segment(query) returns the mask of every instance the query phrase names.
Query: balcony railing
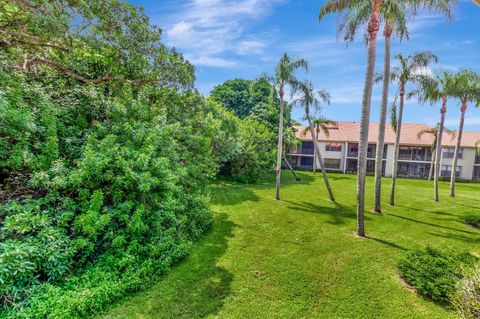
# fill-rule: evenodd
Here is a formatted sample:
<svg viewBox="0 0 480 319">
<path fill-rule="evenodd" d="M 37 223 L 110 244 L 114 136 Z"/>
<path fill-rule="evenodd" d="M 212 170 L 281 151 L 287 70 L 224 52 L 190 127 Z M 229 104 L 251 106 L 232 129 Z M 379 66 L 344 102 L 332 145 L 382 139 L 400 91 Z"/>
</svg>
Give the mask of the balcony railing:
<svg viewBox="0 0 480 319">
<path fill-rule="evenodd" d="M 356 158 L 358 157 L 358 151 L 348 151 L 347 153 L 347 157 Z M 367 158 L 372 159 L 374 159 L 376 156 L 376 152 L 374 151 L 368 151 L 367 154 Z M 386 154 L 384 154 L 384 159 L 386 158 Z"/>
<path fill-rule="evenodd" d="M 444 152 L 443 154 L 443 158 L 453 159 L 454 157 L 454 153 L 450 152 Z M 463 157 L 463 152 L 460 152 L 458 155 L 458 159 L 462 159 Z"/>
<path fill-rule="evenodd" d="M 399 160 L 419 161 L 431 161 L 432 157 L 432 155 L 430 154 L 404 154 L 400 153 L 399 156 Z"/>
<path fill-rule="evenodd" d="M 309 155 L 313 155 L 314 153 L 314 149 L 310 149 L 306 148 L 307 149 L 303 149 L 299 148 L 301 149 L 295 149 L 290 152 L 292 154 L 296 154 Z"/>
</svg>

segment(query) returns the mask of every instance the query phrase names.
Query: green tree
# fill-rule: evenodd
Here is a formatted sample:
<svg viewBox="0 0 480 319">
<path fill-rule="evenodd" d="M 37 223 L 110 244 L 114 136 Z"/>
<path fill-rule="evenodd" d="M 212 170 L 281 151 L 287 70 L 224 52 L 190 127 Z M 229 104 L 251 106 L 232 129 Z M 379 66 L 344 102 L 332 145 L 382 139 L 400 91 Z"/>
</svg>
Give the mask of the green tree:
<svg viewBox="0 0 480 319">
<path fill-rule="evenodd" d="M 242 119 L 246 117 L 250 114 L 256 103 L 253 101 L 250 90 L 251 86 L 251 81 L 237 78 L 238 79 L 229 80 L 220 85 L 216 86 L 211 92 L 210 97 L 214 100 L 221 103 L 231 110 L 234 110 L 237 115 Z"/>
<path fill-rule="evenodd" d="M 442 105 L 440 109 L 440 117 L 435 157 L 434 184 L 434 200 L 439 202 L 439 197 L 438 186 L 440 170 L 440 163 L 443 133 L 444 131 L 445 115 L 447 111 L 447 102 L 449 97 L 453 96 L 454 90 L 454 74 L 444 71 L 432 77 L 426 76 L 422 76 L 418 78 L 419 87 L 409 94 L 412 96 L 417 95 L 421 104 L 428 102 L 434 106 L 438 101 L 442 100 Z"/>
<path fill-rule="evenodd" d="M 474 71 L 468 70 L 464 70 L 455 75 L 453 92 L 453 96 L 461 100 L 461 113 L 459 126 L 452 167 L 452 171 L 450 185 L 450 196 L 455 198 L 455 192 L 456 170 L 463 132 L 464 123 L 466 110 L 467 110 L 468 103 L 473 103 L 476 107 L 480 106 L 480 78 Z"/>
<path fill-rule="evenodd" d="M 391 80 L 397 82 L 398 86 L 399 86 L 398 93 L 400 101 L 399 104 L 398 114 L 396 114 L 396 100 L 392 109 L 393 128 L 396 132 L 396 136 L 394 148 L 394 153 L 392 169 L 392 180 L 390 198 L 390 205 L 395 205 L 395 192 L 397 169 L 399 149 L 400 147 L 401 129 L 403 116 L 406 91 L 407 84 L 415 83 L 419 81 L 421 77 L 421 72 L 427 68 L 432 62 L 438 62 L 438 57 L 429 51 L 415 53 L 406 57 L 400 54 L 396 55 L 399 65 L 392 68 L 391 76 Z"/>
<path fill-rule="evenodd" d="M 320 100 L 325 103 L 330 104 L 330 94 L 324 90 L 316 91 L 312 83 L 308 81 L 304 81 L 295 85 L 294 92 L 300 94 L 300 97 L 294 101 L 294 105 L 297 105 L 303 108 L 305 113 L 305 117 L 308 122 L 308 126 L 313 139 L 315 154 L 320 166 L 327 190 L 331 201 L 335 202 L 335 198 L 332 191 L 324 165 L 315 129 L 315 125 L 313 121 L 312 114 L 318 112 L 320 108 Z"/>
<path fill-rule="evenodd" d="M 48 0 L 9 0 L 0 2 L 0 42 L 7 57 L 3 62 L 12 68 L 26 72 L 41 72 L 46 69 L 54 70 L 60 75 L 83 83 L 96 84 L 107 82 L 114 82 L 134 84 L 138 86 L 154 83 L 159 86 L 191 87 L 194 78 L 193 66 L 186 62 L 180 54 L 167 48 L 160 40 L 161 30 L 149 24 L 148 18 L 139 7 L 120 1 L 112 1 L 94 0 L 90 1 Z"/>
<path fill-rule="evenodd" d="M 284 53 L 277 65 L 275 70 L 274 83 L 274 87 L 280 98 L 280 108 L 278 132 L 277 158 L 276 165 L 276 200 L 280 200 L 280 186 L 282 154 L 283 150 L 284 126 L 285 100 L 284 101 L 285 90 L 287 86 L 293 87 L 299 83 L 295 75 L 296 71 L 303 68 L 306 72 L 308 69 L 308 62 L 304 59 L 293 59 L 286 53 Z"/>
</svg>

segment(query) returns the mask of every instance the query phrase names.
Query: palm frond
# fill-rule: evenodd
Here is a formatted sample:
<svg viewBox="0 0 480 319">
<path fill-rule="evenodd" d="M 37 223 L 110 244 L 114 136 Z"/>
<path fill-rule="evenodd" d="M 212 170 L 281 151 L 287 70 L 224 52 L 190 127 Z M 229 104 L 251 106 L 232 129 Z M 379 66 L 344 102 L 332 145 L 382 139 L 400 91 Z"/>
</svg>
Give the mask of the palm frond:
<svg viewBox="0 0 480 319">
<path fill-rule="evenodd" d="M 397 101 L 396 98 L 394 102 L 392 105 L 390 112 L 390 124 L 393 131 L 396 132 L 397 130 L 398 121 L 397 116 Z"/>
<path fill-rule="evenodd" d="M 329 130 L 332 126 L 334 127 L 338 126 L 338 122 L 337 122 L 333 120 L 322 117 L 321 117 L 314 119 L 313 123 L 316 127 L 318 132 L 319 130 L 323 131 L 326 137 L 330 137 L 330 130 Z"/>
</svg>

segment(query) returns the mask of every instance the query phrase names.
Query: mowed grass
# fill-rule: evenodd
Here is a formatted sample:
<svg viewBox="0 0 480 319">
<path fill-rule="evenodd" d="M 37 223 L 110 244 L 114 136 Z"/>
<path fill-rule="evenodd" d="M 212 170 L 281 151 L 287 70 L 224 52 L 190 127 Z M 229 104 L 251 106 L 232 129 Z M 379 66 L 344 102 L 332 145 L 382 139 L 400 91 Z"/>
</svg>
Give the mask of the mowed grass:
<svg viewBox="0 0 480 319">
<path fill-rule="evenodd" d="M 301 182 L 294 182 L 289 172 L 283 172 L 282 201 L 274 201 L 274 180 L 257 185 L 244 185 L 222 182 L 214 185 L 212 192 L 212 208 L 215 218 L 212 229 L 196 247 L 190 256 L 165 276 L 158 279 L 149 290 L 138 293 L 111 310 L 104 318 L 332 318 L 456 318 L 455 312 L 423 298 L 403 286 L 394 265 L 410 250 L 430 246 L 445 249 L 466 250 L 476 254 L 480 253 L 480 231 L 463 224 L 461 217 L 480 213 L 480 184 L 458 184 L 456 199 L 448 197 L 448 183 L 441 183 L 441 202 L 432 201 L 433 185 L 425 180 L 398 179 L 396 207 L 388 206 L 390 179 L 384 179 L 383 215 L 373 214 L 373 177 L 367 179 L 366 231 L 369 239 L 355 237 L 356 221 L 356 175 L 329 174 L 337 201 L 336 205 L 329 200 L 320 174 L 300 173 Z"/>
</svg>

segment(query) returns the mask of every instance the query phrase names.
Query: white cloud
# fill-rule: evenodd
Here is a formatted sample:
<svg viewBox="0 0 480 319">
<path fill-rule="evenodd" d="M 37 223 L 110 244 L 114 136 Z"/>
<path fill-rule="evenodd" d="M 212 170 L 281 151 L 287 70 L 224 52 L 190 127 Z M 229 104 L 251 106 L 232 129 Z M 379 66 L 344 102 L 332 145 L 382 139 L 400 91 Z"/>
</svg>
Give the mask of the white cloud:
<svg viewBox="0 0 480 319">
<path fill-rule="evenodd" d="M 202 56 L 195 56 L 191 57 L 187 55 L 188 56 L 186 56 L 189 61 L 195 65 L 199 65 L 213 67 L 234 67 L 238 65 L 237 61 L 233 60 L 226 59 L 218 57 Z"/>
<path fill-rule="evenodd" d="M 263 42 L 256 40 L 244 40 L 239 43 L 239 44 L 236 50 L 237 54 L 243 55 L 254 54 L 259 54 L 263 53 L 264 50 L 267 45 Z"/>
<path fill-rule="evenodd" d="M 250 29 L 249 25 L 252 21 L 263 18 L 271 13 L 274 5 L 287 0 L 191 0 L 182 2 L 173 13 L 163 19 L 167 24 L 165 35 L 167 44 L 180 48 L 195 65 L 205 66 L 228 67 L 239 63 L 230 55 L 237 55 L 241 56 L 255 54 L 262 54 L 267 44 L 267 35 L 256 33 Z"/>
</svg>

